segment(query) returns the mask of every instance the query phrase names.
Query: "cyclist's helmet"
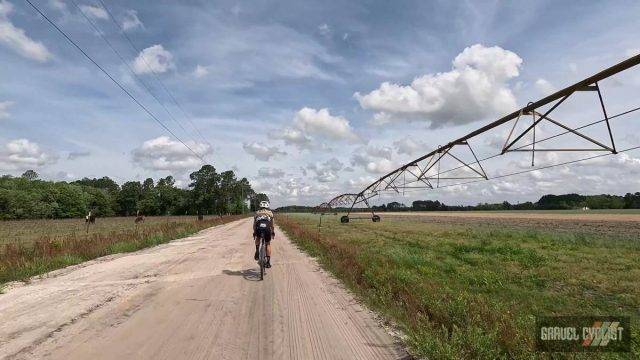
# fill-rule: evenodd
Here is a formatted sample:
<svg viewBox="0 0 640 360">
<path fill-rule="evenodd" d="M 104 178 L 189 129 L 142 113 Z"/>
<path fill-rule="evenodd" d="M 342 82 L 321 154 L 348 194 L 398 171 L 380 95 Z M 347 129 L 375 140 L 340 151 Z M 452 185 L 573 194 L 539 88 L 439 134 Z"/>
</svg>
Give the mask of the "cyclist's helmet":
<svg viewBox="0 0 640 360">
<path fill-rule="evenodd" d="M 259 205 L 260 208 L 263 209 L 269 209 L 270 205 L 268 201 L 261 201 Z"/>
</svg>

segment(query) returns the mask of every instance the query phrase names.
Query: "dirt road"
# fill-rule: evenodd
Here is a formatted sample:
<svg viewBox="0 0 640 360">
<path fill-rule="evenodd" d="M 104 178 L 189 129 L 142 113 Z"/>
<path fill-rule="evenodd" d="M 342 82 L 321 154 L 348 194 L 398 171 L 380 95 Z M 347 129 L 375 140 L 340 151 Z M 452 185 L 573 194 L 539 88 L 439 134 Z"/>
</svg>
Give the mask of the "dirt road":
<svg viewBox="0 0 640 360">
<path fill-rule="evenodd" d="M 278 229 L 275 241 L 273 266 L 264 281 L 258 281 L 255 261 L 250 257 L 253 253 L 249 218 L 206 230 L 194 236 L 134 253 L 111 256 L 61 270 L 25 285 L 13 285 L 0 296 L 0 358 L 105 359 L 396 359 L 407 356 L 378 324 L 370 313 L 364 309 L 332 278 L 319 269 L 316 263 L 294 247 Z"/>
</svg>

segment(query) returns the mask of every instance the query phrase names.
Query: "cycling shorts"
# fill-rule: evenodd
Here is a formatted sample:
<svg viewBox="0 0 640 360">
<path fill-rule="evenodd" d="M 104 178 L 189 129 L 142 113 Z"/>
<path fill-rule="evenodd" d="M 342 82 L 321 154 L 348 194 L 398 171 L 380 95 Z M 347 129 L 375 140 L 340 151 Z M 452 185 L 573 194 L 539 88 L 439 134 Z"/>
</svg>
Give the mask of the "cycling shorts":
<svg viewBox="0 0 640 360">
<path fill-rule="evenodd" d="M 264 228 L 258 227 L 256 231 L 256 236 L 259 238 L 264 235 L 265 243 L 270 243 L 272 237 L 271 230 L 269 227 Z"/>
</svg>

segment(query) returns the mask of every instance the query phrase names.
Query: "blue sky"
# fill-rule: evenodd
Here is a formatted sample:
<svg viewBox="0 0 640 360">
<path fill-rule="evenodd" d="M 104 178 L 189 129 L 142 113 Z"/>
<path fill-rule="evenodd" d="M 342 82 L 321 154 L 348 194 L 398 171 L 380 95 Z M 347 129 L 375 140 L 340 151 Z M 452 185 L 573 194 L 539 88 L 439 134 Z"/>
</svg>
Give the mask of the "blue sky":
<svg viewBox="0 0 640 360">
<path fill-rule="evenodd" d="M 143 103 L 179 137 L 220 170 L 232 169 L 251 180 L 254 187 L 270 194 L 275 204 L 313 204 L 342 192 L 360 189 L 380 174 L 547 94 L 640 52 L 640 3 L 635 1 L 583 2 L 317 1 L 186 1 L 103 1 L 124 31 L 113 23 L 99 1 L 74 1 L 128 62 L 124 65 L 71 1 L 43 0 L 33 2 Z M 110 176 L 119 181 L 173 175 L 183 186 L 202 163 L 142 111 L 34 11 L 24 0 L 1 0 L 0 4 L 0 172 L 17 175 L 29 167 L 52 179 Z M 547 192 L 620 193 L 640 190 L 638 153 L 632 152 L 592 164 L 560 168 L 468 186 L 461 186 L 396 198 L 407 203 L 418 198 L 438 199 L 450 203 L 533 200 Z M 640 69 L 632 69 L 600 84 L 612 113 L 634 106 L 640 86 Z M 599 119 L 595 102 L 579 97 L 558 115 L 577 125 Z M 615 122 L 613 129 L 620 147 L 640 145 L 637 122 L 631 117 Z M 488 164 L 490 175 L 521 168 L 528 158 L 521 155 Z M 490 155 L 499 132 L 474 143 L 479 154 Z M 143 80 L 178 123 L 144 90 L 138 79 Z M 541 154 L 540 165 L 566 159 Z M 163 86 L 176 98 L 190 119 L 173 103 Z M 122 32 L 132 40 L 138 51 L 131 48 Z"/>
</svg>

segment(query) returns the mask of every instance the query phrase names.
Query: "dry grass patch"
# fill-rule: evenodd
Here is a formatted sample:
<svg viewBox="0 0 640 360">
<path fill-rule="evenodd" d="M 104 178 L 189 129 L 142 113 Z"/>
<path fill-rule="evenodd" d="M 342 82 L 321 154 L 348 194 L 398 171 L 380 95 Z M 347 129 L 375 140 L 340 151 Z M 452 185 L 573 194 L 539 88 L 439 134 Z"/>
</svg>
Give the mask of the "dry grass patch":
<svg viewBox="0 0 640 360">
<path fill-rule="evenodd" d="M 240 219 L 245 216 L 210 217 L 198 222 L 194 217 L 174 217 L 162 221 L 158 219 L 136 226 L 119 227 L 119 219 L 102 219 L 104 224 L 112 224 L 98 229 L 91 227 L 89 233 L 76 231 L 68 233 L 53 231 L 49 234 L 46 227 L 41 228 L 40 236 L 32 236 L 28 241 L 18 240 L 6 243 L 0 247 L 0 284 L 15 280 L 25 280 L 32 276 L 113 253 L 129 252 L 156 245 L 175 239 L 188 236 L 203 229 Z M 128 218 L 132 224 L 132 219 Z"/>
</svg>

